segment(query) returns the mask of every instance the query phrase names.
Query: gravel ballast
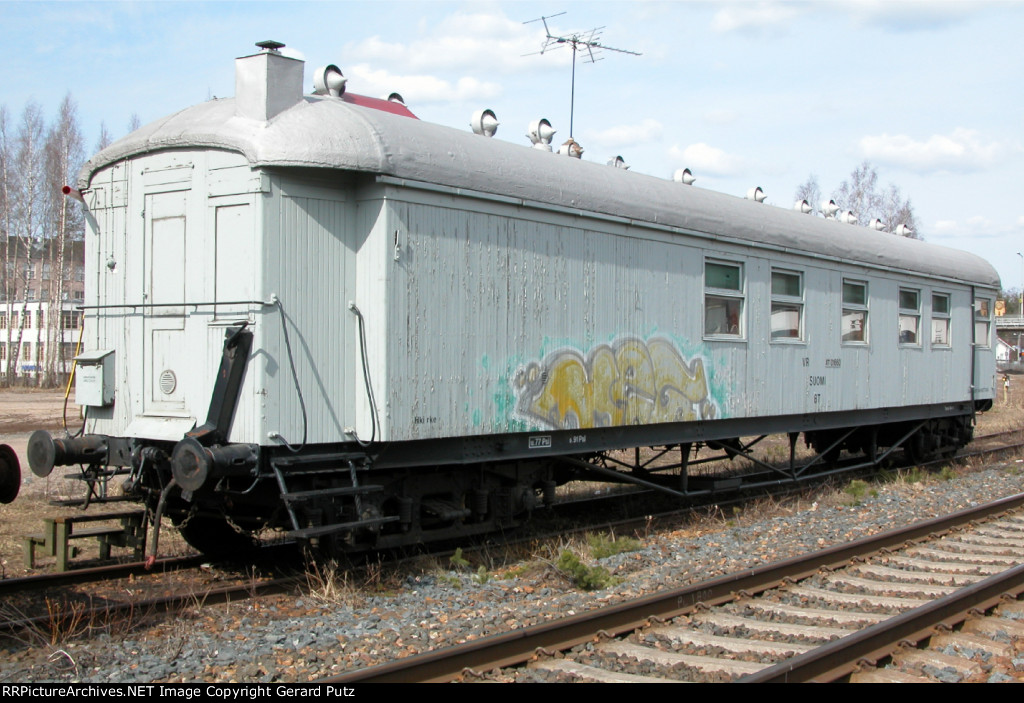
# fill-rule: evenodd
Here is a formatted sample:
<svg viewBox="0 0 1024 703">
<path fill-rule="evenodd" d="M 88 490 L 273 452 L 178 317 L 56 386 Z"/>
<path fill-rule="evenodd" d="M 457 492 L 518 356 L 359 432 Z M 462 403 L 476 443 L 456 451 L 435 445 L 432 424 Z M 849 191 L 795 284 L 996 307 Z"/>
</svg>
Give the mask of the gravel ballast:
<svg viewBox="0 0 1024 703">
<path fill-rule="evenodd" d="M 303 682 L 596 608 L 664 588 L 672 588 L 783 559 L 985 503 L 1024 491 L 1024 461 L 1010 460 L 992 468 L 961 473 L 945 481 L 934 474 L 919 483 L 870 481 L 862 492 L 827 489 L 777 503 L 764 500 L 736 510 L 728 507 L 704 518 L 693 518 L 684 528 L 641 537 L 641 549 L 594 561 L 581 541 L 578 547 L 584 563 L 602 565 L 615 576 L 616 584 L 590 593 L 576 588 L 552 566 L 561 547 L 545 546 L 524 563 L 478 573 L 476 567 L 456 569 L 446 562 L 373 577 L 371 585 L 344 583 L 331 593 L 315 592 L 200 608 L 170 618 L 141 616 L 126 634 L 101 633 L 71 642 L 40 642 L 29 635 L 0 649 L 0 682 Z"/>
</svg>

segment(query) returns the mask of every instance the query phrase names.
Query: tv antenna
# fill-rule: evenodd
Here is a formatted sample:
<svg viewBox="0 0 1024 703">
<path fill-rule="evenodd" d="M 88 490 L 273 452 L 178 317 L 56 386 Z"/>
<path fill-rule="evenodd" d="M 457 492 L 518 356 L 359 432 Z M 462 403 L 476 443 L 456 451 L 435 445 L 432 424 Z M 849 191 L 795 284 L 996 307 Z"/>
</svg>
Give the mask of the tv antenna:
<svg viewBox="0 0 1024 703">
<path fill-rule="evenodd" d="M 577 53 L 584 51 L 583 62 L 593 63 L 604 58 L 600 55 L 602 51 L 609 51 L 637 56 L 643 54 L 634 51 L 607 46 L 600 41 L 602 32 L 606 27 L 598 27 L 587 30 L 564 35 L 553 34 L 545 20 L 567 14 L 563 12 L 557 14 L 523 22 L 525 24 L 541 21 L 544 25 L 546 37 L 539 52 L 534 52 L 525 55 L 543 54 L 567 45 L 572 51 L 572 69 L 570 107 L 570 119 L 569 138 L 573 137 L 575 80 L 575 70 Z"/>
</svg>

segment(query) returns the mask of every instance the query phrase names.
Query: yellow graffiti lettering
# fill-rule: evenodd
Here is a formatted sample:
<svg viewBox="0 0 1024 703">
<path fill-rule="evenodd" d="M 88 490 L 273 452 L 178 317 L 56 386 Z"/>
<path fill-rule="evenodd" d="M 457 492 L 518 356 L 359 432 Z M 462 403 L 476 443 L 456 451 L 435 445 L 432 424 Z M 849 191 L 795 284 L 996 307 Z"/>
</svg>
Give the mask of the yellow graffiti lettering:
<svg viewBox="0 0 1024 703">
<path fill-rule="evenodd" d="M 648 340 L 626 337 L 609 344 L 596 345 L 585 355 L 576 349 L 562 349 L 551 353 L 542 361 L 533 361 L 520 368 L 513 381 L 517 416 L 552 429 L 571 429 L 714 419 L 718 409 L 710 397 L 703 360 L 698 357 L 687 363 L 672 342 L 661 337 Z"/>
</svg>

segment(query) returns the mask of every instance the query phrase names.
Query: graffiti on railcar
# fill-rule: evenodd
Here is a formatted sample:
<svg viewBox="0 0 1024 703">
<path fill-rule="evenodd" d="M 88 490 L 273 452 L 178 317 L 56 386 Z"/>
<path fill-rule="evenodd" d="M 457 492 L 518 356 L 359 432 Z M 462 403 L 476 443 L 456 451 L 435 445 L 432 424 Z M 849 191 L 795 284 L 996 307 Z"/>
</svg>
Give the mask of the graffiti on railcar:
<svg viewBox="0 0 1024 703">
<path fill-rule="evenodd" d="M 596 344 L 585 354 L 576 348 L 562 348 L 548 354 L 541 360 L 528 362 L 517 370 L 512 380 L 516 418 L 530 424 L 552 429 L 570 429 L 714 419 L 720 415 L 719 407 L 710 392 L 704 359 L 698 355 L 687 361 L 672 341 L 658 336 L 645 340 L 634 337 L 623 337 L 609 344 Z"/>
</svg>

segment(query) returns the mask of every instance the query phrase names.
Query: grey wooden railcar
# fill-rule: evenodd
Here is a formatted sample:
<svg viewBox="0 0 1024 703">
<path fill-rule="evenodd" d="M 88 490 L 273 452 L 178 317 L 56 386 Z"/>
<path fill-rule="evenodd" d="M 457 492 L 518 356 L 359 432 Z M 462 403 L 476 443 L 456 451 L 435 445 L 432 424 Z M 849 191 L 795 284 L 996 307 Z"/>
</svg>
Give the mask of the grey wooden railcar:
<svg viewBox="0 0 1024 703">
<path fill-rule="evenodd" d="M 88 209 L 85 351 L 79 359 L 78 400 L 88 407 L 83 437 L 33 436 L 29 460 L 37 474 L 71 463 L 128 473 L 127 490 L 182 523 L 185 536 L 207 552 L 238 548 L 241 534 L 270 525 L 327 546 L 383 546 L 490 530 L 516 523 L 572 478 L 631 481 L 687 497 L 741 483 L 691 471 L 691 449 L 702 444 L 753 457 L 741 437 L 771 433 L 802 434 L 817 451 L 814 467 L 831 466 L 842 449 L 874 461 L 897 445 L 920 457 L 954 451 L 970 439 L 974 413 L 993 399 L 992 308 L 1000 283 L 992 266 L 974 255 L 420 121 L 401 105 L 340 92 L 302 95 L 303 64 L 271 48 L 237 60 L 236 98 L 211 100 L 143 127 L 94 156 L 78 182 Z M 612 450 L 654 446 L 673 459 L 660 470 Z M 755 481 L 797 480 L 801 471 L 762 465 Z"/>
</svg>

